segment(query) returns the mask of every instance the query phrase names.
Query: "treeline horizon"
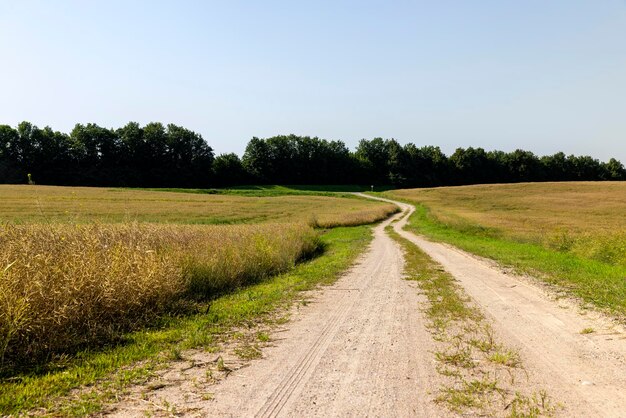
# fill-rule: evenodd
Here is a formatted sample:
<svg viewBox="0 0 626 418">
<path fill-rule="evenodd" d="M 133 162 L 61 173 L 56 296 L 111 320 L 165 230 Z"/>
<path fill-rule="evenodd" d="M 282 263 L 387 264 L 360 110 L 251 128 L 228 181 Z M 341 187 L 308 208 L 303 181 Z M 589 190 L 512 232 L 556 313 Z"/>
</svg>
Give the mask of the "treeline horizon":
<svg viewBox="0 0 626 418">
<path fill-rule="evenodd" d="M 352 184 L 403 187 L 429 187 L 497 183 L 564 181 L 599 181 L 626 180 L 626 170 L 621 162 L 613 158 L 604 163 L 589 156 L 566 155 L 562 152 L 540 157 L 531 152 L 520 149 L 511 152 L 487 151 L 481 148 L 458 148 L 448 157 L 436 146 L 401 145 L 394 139 L 362 139 L 353 152 L 341 141 L 331 141 L 310 136 L 281 135 L 263 139 L 252 137 L 242 157 L 234 153 L 216 154 L 200 134 L 175 124 L 149 123 L 142 127 L 134 121 L 118 129 L 103 128 L 95 124 L 76 124 L 69 134 L 55 131 L 48 127 L 41 129 L 26 121 L 15 127 L 0 124 L 0 183 L 18 184 L 31 182 L 46 185 L 135 187 L 156 187 L 206 188 L 261 184 L 312 185 L 329 185 Z"/>
</svg>

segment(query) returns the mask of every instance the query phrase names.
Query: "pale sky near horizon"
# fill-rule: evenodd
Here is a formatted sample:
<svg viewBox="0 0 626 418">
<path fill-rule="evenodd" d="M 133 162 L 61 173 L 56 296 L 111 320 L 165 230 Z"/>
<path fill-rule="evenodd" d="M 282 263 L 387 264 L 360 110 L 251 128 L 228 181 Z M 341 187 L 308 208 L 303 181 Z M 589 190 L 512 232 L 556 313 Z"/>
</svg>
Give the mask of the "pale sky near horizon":
<svg viewBox="0 0 626 418">
<path fill-rule="evenodd" d="M 352 150 L 361 138 L 385 137 L 423 145 L 438 145 L 449 155 L 457 147 L 471 146 L 510 151 L 520 147 L 542 155 L 561 151 L 605 160 L 614 156 L 626 164 L 626 0 L 342 1 L 84 1 L 0 0 L 0 124 L 16 125 L 23 120 L 69 133 L 75 123 L 93 122 L 106 127 L 121 127 L 129 121 L 175 123 L 200 133 L 217 153 L 235 152 L 241 155 L 249 138 L 291 133 L 343 140 Z"/>
</svg>

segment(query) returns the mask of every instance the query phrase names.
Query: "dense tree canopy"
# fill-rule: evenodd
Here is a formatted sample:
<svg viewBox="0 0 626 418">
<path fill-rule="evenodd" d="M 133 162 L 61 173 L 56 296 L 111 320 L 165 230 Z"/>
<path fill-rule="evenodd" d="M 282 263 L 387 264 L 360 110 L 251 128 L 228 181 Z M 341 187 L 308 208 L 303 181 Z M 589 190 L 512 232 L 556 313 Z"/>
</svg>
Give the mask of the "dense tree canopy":
<svg viewBox="0 0 626 418">
<path fill-rule="evenodd" d="M 481 148 L 458 148 L 449 158 L 436 146 L 402 145 L 393 139 L 362 139 L 353 153 L 342 142 L 294 135 L 250 139 L 242 159 L 233 153 L 214 156 L 212 149 L 199 134 L 174 124 L 150 123 L 142 127 L 133 121 L 118 129 L 103 128 L 95 124 L 77 124 L 68 135 L 46 127 L 42 129 L 26 121 L 15 127 L 0 124 L 0 183 L 26 183 L 29 174 L 39 184 L 147 187 L 221 187 L 246 184 L 360 184 L 389 185 L 397 187 L 430 187 L 434 186 L 537 181 L 610 180 L 626 180 L 626 171 L 621 162 L 611 159 L 605 163 L 588 156 L 567 156 L 561 152 L 540 158 L 531 152 L 519 149 L 512 152 L 486 151 Z"/>
<path fill-rule="evenodd" d="M 253 138 L 248 144 L 242 160 L 244 168 L 257 182 L 269 184 L 336 184 L 340 182 L 347 184 L 354 182 L 356 178 L 353 171 L 354 162 L 349 150 L 342 141 L 328 141 L 323 139 L 290 135 L 288 136 L 277 136 L 266 139 Z"/>
<path fill-rule="evenodd" d="M 46 184 L 108 186 L 163 187 L 208 187 L 212 184 L 211 167 L 214 157 L 212 150 L 199 134 L 172 124 L 164 126 L 160 123 L 150 123 L 142 128 L 136 123 L 132 122 L 117 130 L 104 128 L 94 124 L 77 124 L 69 135 L 54 131 L 48 127 L 41 129 L 27 122 L 21 122 L 16 129 L 6 125 L 0 126 L 0 182 L 11 183 L 26 181 L 28 172 L 37 183 Z"/>
</svg>

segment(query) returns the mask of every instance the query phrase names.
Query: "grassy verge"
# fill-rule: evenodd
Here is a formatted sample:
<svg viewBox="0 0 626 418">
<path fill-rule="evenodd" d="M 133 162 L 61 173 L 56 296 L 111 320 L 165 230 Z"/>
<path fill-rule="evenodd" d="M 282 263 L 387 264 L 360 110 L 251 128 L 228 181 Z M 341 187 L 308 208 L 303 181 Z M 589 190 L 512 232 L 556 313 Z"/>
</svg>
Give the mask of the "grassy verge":
<svg viewBox="0 0 626 418">
<path fill-rule="evenodd" d="M 532 274 L 551 284 L 553 284 L 586 302 L 620 316 L 626 316 L 626 267 L 588 259 L 569 253 L 560 252 L 535 243 L 518 242 L 499 236 L 490 229 L 477 226 L 455 227 L 438 221 L 425 206 L 416 204 L 416 211 L 411 217 L 407 228 L 432 239 L 449 243 L 472 253 L 492 259 L 519 272 Z"/>
<path fill-rule="evenodd" d="M 300 291 L 310 289 L 320 284 L 331 284 L 345 270 L 364 249 L 371 239 L 371 232 L 368 227 L 337 228 L 326 232 L 320 237 L 325 249 L 324 255 L 297 265 L 291 272 L 270 278 L 260 283 L 246 287 L 212 301 L 200 315 L 163 318 L 158 327 L 126 335 L 123 343 L 97 352 L 84 351 L 72 359 L 59 359 L 44 373 L 31 372 L 13 376 L 0 382 L 0 415 L 21 414 L 35 409 L 56 415 L 80 415 L 96 412 L 102 408 L 102 404 L 130 385 L 144 381 L 151 376 L 154 371 L 180 356 L 181 350 L 197 348 L 213 351 L 219 351 L 221 341 L 237 327 L 275 320 L 273 313 L 279 308 L 288 306 L 297 296 Z M 75 391 L 76 388 L 87 386 L 88 390 Z"/>
<path fill-rule="evenodd" d="M 545 391 L 522 387 L 525 376 L 518 352 L 495 341 L 493 331 L 480 311 L 446 271 L 417 247 L 388 227 L 387 232 L 403 247 L 406 262 L 405 271 L 408 280 L 415 280 L 428 300 L 425 312 L 429 320 L 429 329 L 438 346 L 434 354 L 437 362 L 437 370 L 445 379 L 445 383 L 441 386 L 436 400 L 455 413 L 493 416 L 532 417 L 549 414 L 554 410 Z"/>
</svg>

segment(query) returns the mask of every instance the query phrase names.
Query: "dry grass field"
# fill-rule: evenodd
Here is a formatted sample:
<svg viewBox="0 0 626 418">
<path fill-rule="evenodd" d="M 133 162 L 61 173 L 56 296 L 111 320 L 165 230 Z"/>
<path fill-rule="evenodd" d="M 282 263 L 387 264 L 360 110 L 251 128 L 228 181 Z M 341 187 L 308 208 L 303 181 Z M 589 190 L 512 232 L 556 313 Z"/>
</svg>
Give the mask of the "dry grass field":
<svg viewBox="0 0 626 418">
<path fill-rule="evenodd" d="M 589 258 L 614 264 L 626 265 L 626 182 L 569 182 L 565 183 L 532 183 L 396 190 L 391 193 L 394 197 L 411 200 L 427 207 L 431 216 L 437 220 L 456 229 L 494 235 L 507 239 L 535 242 L 560 251 L 570 252 Z"/>
<path fill-rule="evenodd" d="M 57 224 L 39 224 L 7 226 L 0 229 L 0 355 L 26 363 L 46 355 L 114 340 L 124 332 L 148 323 L 158 315 L 168 311 L 185 309 L 184 302 L 211 297 L 226 290 L 249 284 L 292 267 L 297 260 L 317 249 L 317 234 L 305 224 L 232 225 L 224 226 L 163 225 L 129 223 L 79 225 Z"/>
<path fill-rule="evenodd" d="M 269 222 L 300 222 L 313 223 L 321 227 L 327 227 L 364 224 L 379 220 L 396 210 L 396 206 L 354 198 L 306 195 L 290 195 L 259 197 L 213 194 L 203 194 L 100 188 L 0 185 L 0 222 L 25 223 L 88 223 L 94 221 L 109 223 L 126 222 L 144 222 L 202 224 L 264 223 Z"/>
<path fill-rule="evenodd" d="M 293 267 L 297 261 L 319 249 L 319 234 L 312 227 L 332 227 L 370 223 L 386 217 L 397 210 L 395 206 L 355 198 L 295 195 L 258 197 L 135 190 L 1 185 L 0 190 L 0 349 L 1 363 L 26 363 L 48 356 L 114 341 L 128 331 L 149 323 L 163 313 L 177 312 L 199 298 L 207 299 Z"/>
</svg>

